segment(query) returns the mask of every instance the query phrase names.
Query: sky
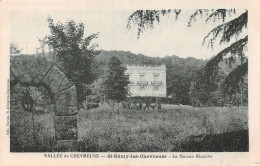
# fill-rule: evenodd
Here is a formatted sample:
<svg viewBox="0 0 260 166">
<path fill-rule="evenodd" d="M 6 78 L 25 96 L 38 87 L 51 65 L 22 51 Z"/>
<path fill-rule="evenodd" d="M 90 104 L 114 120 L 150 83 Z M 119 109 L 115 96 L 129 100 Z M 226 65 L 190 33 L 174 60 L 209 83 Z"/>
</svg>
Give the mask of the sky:
<svg viewBox="0 0 260 166">
<path fill-rule="evenodd" d="M 155 28 L 146 30 L 142 33 L 139 39 L 137 37 L 137 27 L 133 27 L 128 31 L 126 30 L 127 18 L 135 11 L 123 10 L 118 10 L 104 11 L 94 10 L 90 11 L 84 10 L 69 10 L 53 12 L 48 11 L 15 12 L 11 13 L 10 40 L 21 48 L 23 54 L 33 54 L 40 45 L 37 39 L 41 39 L 45 36 L 51 34 L 46 20 L 47 16 L 51 16 L 54 20 L 55 23 L 60 22 L 64 23 L 70 19 L 74 20 L 76 23 L 81 22 L 85 24 L 85 37 L 93 33 L 99 32 L 99 37 L 92 42 L 99 44 L 97 49 L 110 50 L 118 50 L 129 51 L 133 53 L 156 57 L 163 57 L 169 55 L 176 55 L 183 58 L 189 57 L 193 57 L 201 59 L 208 59 L 225 47 L 216 45 L 213 49 L 202 46 L 203 39 L 211 29 L 219 24 L 219 23 L 208 22 L 207 25 L 203 19 L 197 19 L 197 21 L 193 23 L 191 27 L 187 27 L 190 15 L 195 11 L 193 10 L 183 10 L 176 22 L 174 15 L 161 17 L 160 24 L 155 24 Z M 230 19 L 239 16 L 238 15 L 228 18 Z"/>
</svg>

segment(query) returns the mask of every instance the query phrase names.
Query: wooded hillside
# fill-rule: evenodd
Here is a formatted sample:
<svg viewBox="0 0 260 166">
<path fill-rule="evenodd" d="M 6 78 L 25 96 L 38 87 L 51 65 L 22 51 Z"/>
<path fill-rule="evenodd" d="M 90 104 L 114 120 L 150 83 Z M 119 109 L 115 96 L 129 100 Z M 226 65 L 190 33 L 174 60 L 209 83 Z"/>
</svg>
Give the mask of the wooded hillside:
<svg viewBox="0 0 260 166">
<path fill-rule="evenodd" d="M 151 57 L 140 54 L 134 54 L 130 52 L 120 51 L 107 51 L 101 50 L 99 55 L 96 56 L 97 68 L 97 73 L 101 76 L 104 72 L 106 68 L 105 68 L 110 57 L 115 56 L 120 59 L 120 60 L 124 65 L 128 64 L 143 65 L 159 65 L 163 64 L 166 65 L 167 73 L 167 95 L 173 97 L 172 103 L 177 104 L 182 104 L 189 105 L 191 104 L 189 94 L 189 88 L 191 83 L 195 77 L 196 71 L 204 67 L 207 61 L 190 57 L 186 58 L 180 58 L 175 55 L 170 56 L 166 56 L 162 58 L 156 57 Z"/>
<path fill-rule="evenodd" d="M 247 105 L 247 100 L 248 95 L 247 86 L 247 81 L 244 81 L 243 85 L 243 92 L 239 94 L 239 91 L 235 92 L 234 87 L 223 87 L 223 83 L 226 81 L 233 82 L 226 79 L 229 74 L 235 71 L 236 68 L 240 65 L 241 61 L 240 57 L 234 58 L 224 58 L 224 60 L 218 64 L 218 68 L 214 74 L 214 75 L 211 74 L 213 69 L 211 67 L 210 63 L 213 59 L 207 60 L 198 59 L 191 57 L 185 58 L 181 58 L 175 55 L 162 57 L 163 58 L 155 57 L 151 57 L 140 54 L 134 54 L 130 52 L 122 51 L 109 51 L 101 50 L 99 55 L 96 56 L 96 71 L 97 75 L 102 76 L 105 72 L 108 60 L 113 56 L 116 56 L 124 65 L 128 64 L 143 65 L 159 65 L 163 64 L 166 65 L 167 73 L 167 95 L 172 97 L 171 103 L 176 104 L 190 105 L 197 106 L 224 106 L 224 97 L 228 104 L 238 105 L 239 101 L 241 105 Z M 225 90 L 227 95 L 223 97 Z M 245 75 L 245 80 L 247 80 L 247 75 Z"/>
<path fill-rule="evenodd" d="M 198 59 L 191 57 L 185 58 L 181 58 L 175 55 L 167 56 L 161 58 L 159 57 L 151 57 L 140 54 L 136 54 L 124 51 L 110 51 L 100 50 L 98 55 L 95 56 L 95 66 L 94 70 L 97 80 L 102 77 L 103 77 L 106 72 L 109 59 L 113 56 L 117 57 L 124 65 L 130 64 L 131 65 L 166 65 L 167 73 L 167 96 L 172 98 L 168 100 L 173 104 L 178 104 L 198 106 L 224 106 L 224 98 L 226 99 L 226 103 L 233 105 L 247 105 L 248 101 L 248 87 L 247 74 L 245 74 L 243 82 L 239 87 L 232 86 L 231 83 L 237 80 L 226 79 L 229 74 L 236 73 L 236 69 L 239 65 L 241 60 L 239 57 L 234 59 L 227 58 L 220 62 L 217 70 L 214 75 L 211 74 L 210 61 L 213 59 L 207 60 Z M 44 56 L 48 56 L 50 60 L 54 58 L 48 52 Z M 230 82 L 230 86 L 223 86 L 224 81 Z M 242 94 L 238 90 L 242 87 Z M 92 84 L 99 84 L 97 81 Z M 226 92 L 226 96 L 223 96 L 224 92 Z M 94 94 L 90 92 L 87 94 Z M 39 56 L 43 56 L 40 53 Z"/>
</svg>

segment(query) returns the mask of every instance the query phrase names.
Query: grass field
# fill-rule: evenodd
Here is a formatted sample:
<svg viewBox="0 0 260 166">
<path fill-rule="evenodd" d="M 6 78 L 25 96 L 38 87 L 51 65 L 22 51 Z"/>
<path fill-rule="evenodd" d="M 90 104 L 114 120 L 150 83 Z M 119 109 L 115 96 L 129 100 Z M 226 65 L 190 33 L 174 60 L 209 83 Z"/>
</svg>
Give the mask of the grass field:
<svg viewBox="0 0 260 166">
<path fill-rule="evenodd" d="M 248 107 L 234 107 L 222 108 L 213 107 L 195 108 L 188 106 L 162 105 L 162 110 L 130 110 L 119 108 L 119 115 L 116 107 L 114 112 L 111 107 L 105 106 L 90 110 L 81 109 L 78 113 L 78 127 L 79 151 L 105 152 L 109 151 L 118 152 L 152 152 L 159 151 L 163 152 L 174 151 L 248 151 Z M 32 138 L 32 126 L 29 114 L 23 111 L 16 110 L 12 110 L 11 121 L 11 151 L 31 151 L 35 150 L 34 138 Z M 37 132 L 36 138 L 37 142 L 38 151 L 52 151 L 53 147 L 53 138 L 54 134 L 53 123 L 53 113 L 35 116 Z M 193 149 L 193 145 L 198 148 Z M 230 140 L 233 144 L 229 144 Z"/>
</svg>

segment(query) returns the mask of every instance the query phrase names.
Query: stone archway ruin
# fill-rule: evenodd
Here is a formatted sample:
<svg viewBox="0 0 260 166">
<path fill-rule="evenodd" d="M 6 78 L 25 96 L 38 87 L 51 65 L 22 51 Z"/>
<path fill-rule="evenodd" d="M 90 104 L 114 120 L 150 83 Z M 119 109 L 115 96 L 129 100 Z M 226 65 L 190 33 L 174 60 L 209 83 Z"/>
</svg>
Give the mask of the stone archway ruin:
<svg viewBox="0 0 260 166">
<path fill-rule="evenodd" d="M 54 66 L 54 63 L 41 56 L 16 56 L 11 58 L 10 65 L 10 83 L 11 89 L 15 84 L 19 83 L 23 85 L 34 86 L 44 86 L 54 96 L 53 100 L 54 104 L 54 109 L 55 115 L 54 120 L 55 136 L 57 143 L 57 149 L 62 149 L 65 151 L 77 151 L 77 98 L 76 89 L 74 85 L 67 79 L 64 73 Z"/>
</svg>

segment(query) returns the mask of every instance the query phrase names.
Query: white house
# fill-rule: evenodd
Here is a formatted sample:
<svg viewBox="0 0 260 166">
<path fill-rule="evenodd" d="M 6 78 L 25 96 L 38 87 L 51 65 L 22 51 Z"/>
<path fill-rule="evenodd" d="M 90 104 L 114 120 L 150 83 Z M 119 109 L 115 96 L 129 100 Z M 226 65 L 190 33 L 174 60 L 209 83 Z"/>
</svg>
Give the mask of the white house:
<svg viewBox="0 0 260 166">
<path fill-rule="evenodd" d="M 131 82 L 129 85 L 129 88 L 131 93 L 131 97 L 138 96 L 164 97 L 166 97 L 166 69 L 165 65 L 157 66 L 153 66 L 127 65 L 126 75 L 128 75 Z"/>
</svg>

